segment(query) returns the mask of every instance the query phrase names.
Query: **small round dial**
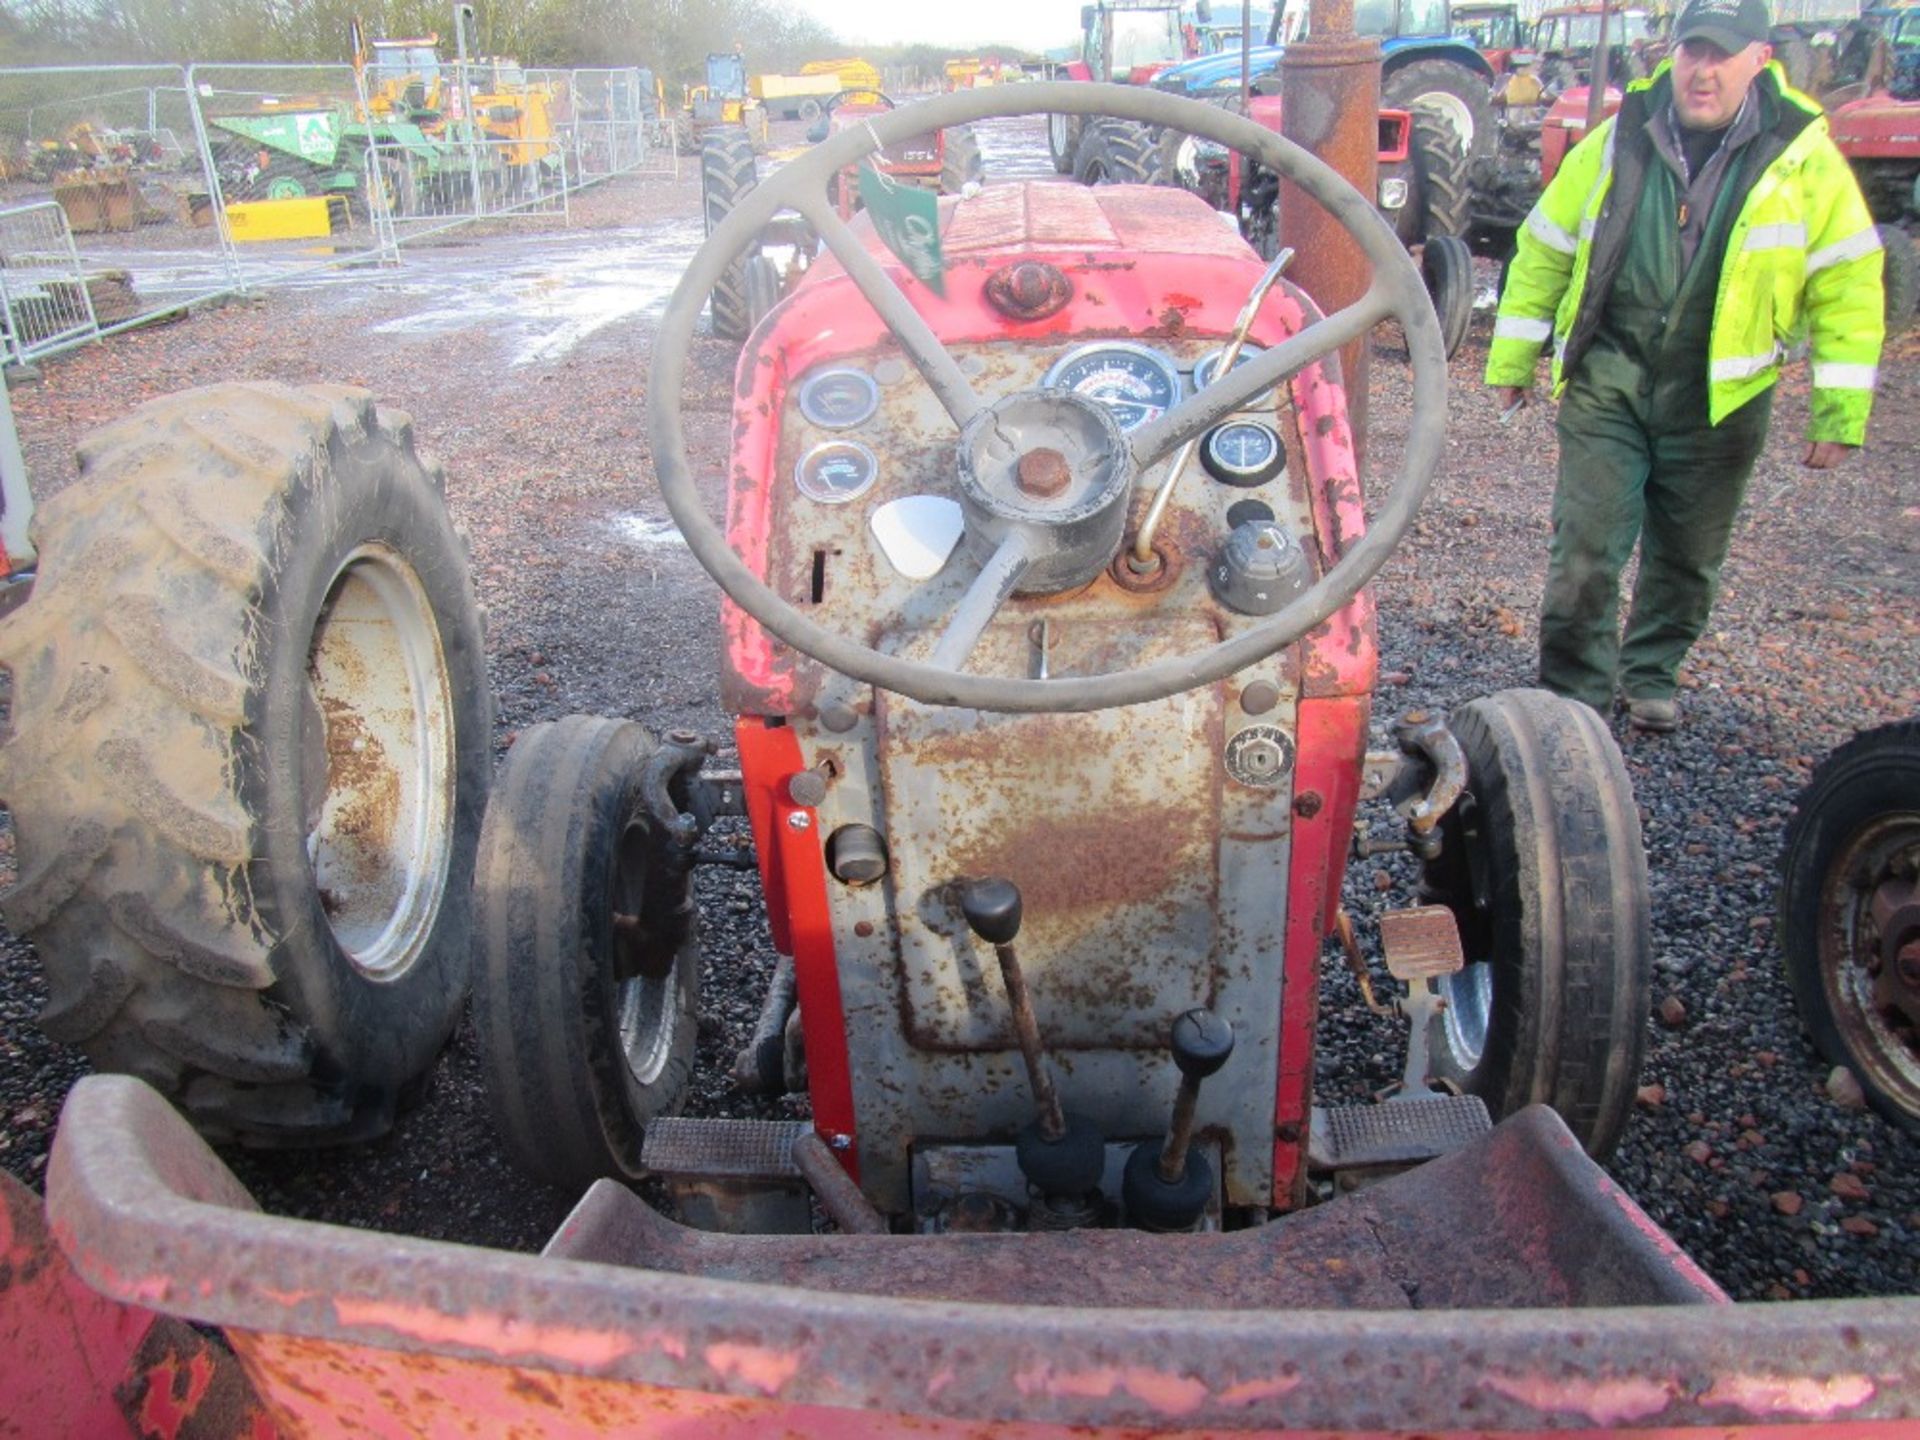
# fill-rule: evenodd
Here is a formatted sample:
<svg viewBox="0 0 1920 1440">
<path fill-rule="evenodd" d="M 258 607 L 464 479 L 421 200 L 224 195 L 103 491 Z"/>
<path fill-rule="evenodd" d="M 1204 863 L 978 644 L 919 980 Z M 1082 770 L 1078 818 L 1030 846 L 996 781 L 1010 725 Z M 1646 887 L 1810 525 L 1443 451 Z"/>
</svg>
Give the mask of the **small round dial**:
<svg viewBox="0 0 1920 1440">
<path fill-rule="evenodd" d="M 1043 385 L 1069 389 L 1108 408 L 1123 431 L 1130 431 L 1166 413 L 1179 399 L 1181 391 L 1179 373 L 1172 361 L 1158 352 L 1143 346 L 1102 342 L 1070 352 L 1047 371 Z"/>
<path fill-rule="evenodd" d="M 1279 434 L 1269 426 L 1258 421 L 1234 420 L 1218 426 L 1208 433 L 1203 441 L 1201 455 L 1203 465 L 1209 474 L 1226 484 L 1242 487 L 1254 487 L 1265 483 L 1284 471 L 1285 453 Z"/>
<path fill-rule="evenodd" d="M 851 429 L 861 425 L 873 416 L 879 405 L 879 390 L 874 378 L 861 371 L 842 366 L 814 373 L 804 381 L 799 392 L 799 406 L 804 417 L 816 427 L 831 430 Z"/>
<path fill-rule="evenodd" d="M 802 493 L 819 503 L 842 504 L 854 500 L 871 488 L 878 476 L 878 461 L 872 451 L 853 440 L 836 440 L 821 443 L 805 453 L 796 466 L 795 481 Z"/>
<path fill-rule="evenodd" d="M 1207 353 L 1196 362 L 1193 369 L 1193 383 L 1196 390 L 1204 389 L 1214 382 L 1219 362 L 1224 352 L 1224 348 Z M 1251 343 L 1244 343 L 1236 359 L 1233 368 L 1239 368 L 1263 353 L 1263 346 Z"/>
</svg>

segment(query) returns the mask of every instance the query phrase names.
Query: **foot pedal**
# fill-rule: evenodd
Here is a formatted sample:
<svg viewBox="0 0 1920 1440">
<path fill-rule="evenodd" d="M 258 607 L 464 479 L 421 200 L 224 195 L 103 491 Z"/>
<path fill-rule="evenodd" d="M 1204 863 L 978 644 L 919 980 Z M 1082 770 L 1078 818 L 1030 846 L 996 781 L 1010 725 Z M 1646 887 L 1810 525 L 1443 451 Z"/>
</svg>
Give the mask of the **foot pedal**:
<svg viewBox="0 0 1920 1440">
<path fill-rule="evenodd" d="M 1377 921 L 1386 965 L 1392 976 L 1406 983 L 1457 973 L 1464 967 L 1464 957 L 1456 917 L 1447 906 L 1422 906 L 1382 913 Z"/>
<path fill-rule="evenodd" d="M 812 1128 L 807 1121 L 791 1122 L 664 1117 L 646 1126 L 641 1158 L 643 1166 L 665 1182 L 680 1221 L 695 1228 L 737 1234 L 766 1233 L 806 1233 L 811 1229 L 810 1190 L 792 1158 L 793 1143 Z"/>
<path fill-rule="evenodd" d="M 1310 1170 L 1326 1172 L 1377 1166 L 1417 1164 L 1453 1152 L 1492 1130 L 1486 1105 L 1477 1095 L 1428 1094 L 1369 1105 L 1312 1108 L 1308 1158 Z"/>
<path fill-rule="evenodd" d="M 644 1168 L 662 1177 L 743 1182 L 801 1182 L 802 1177 L 791 1156 L 792 1143 L 811 1128 L 807 1121 L 767 1121 L 663 1117 L 650 1122 L 645 1129 L 641 1160 Z"/>
</svg>

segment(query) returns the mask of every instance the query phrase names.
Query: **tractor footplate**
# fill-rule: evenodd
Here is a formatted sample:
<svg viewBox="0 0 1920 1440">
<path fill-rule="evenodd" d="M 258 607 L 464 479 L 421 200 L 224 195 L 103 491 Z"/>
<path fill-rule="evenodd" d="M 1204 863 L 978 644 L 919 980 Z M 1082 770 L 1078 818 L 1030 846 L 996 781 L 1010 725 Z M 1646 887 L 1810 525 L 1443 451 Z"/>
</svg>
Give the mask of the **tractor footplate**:
<svg viewBox="0 0 1920 1440">
<path fill-rule="evenodd" d="M 806 1233 L 811 1227 L 810 1190 L 792 1156 L 793 1143 L 812 1129 L 806 1121 L 788 1122 L 667 1117 L 654 1120 L 646 1128 L 642 1150 L 642 1165 L 663 1180 L 683 1221 L 704 1229 L 732 1232 Z"/>
<path fill-rule="evenodd" d="M 1311 1170 L 1328 1172 L 1378 1166 L 1419 1164 L 1460 1149 L 1491 1131 L 1489 1113 L 1479 1096 L 1433 1094 L 1397 1099 L 1379 1104 L 1338 1107 L 1312 1107 L 1308 1162 Z"/>
</svg>

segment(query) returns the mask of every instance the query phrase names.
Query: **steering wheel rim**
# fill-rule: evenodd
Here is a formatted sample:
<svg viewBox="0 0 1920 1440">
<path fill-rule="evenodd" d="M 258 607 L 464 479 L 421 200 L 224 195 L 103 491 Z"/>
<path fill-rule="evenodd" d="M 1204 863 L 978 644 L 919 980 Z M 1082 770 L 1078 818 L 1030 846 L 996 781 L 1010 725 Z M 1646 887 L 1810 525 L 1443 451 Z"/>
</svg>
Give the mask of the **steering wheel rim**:
<svg viewBox="0 0 1920 1440">
<path fill-rule="evenodd" d="M 1374 206 L 1315 156 L 1252 121 L 1211 106 L 1147 89 L 1076 82 L 1051 82 L 957 92 L 872 117 L 829 138 L 743 196 L 694 256 L 665 307 L 649 381 L 649 433 L 662 496 L 694 556 L 734 602 L 780 640 L 844 676 L 927 703 L 1017 713 L 1088 711 L 1154 701 L 1223 679 L 1270 656 L 1349 604 L 1404 539 L 1437 470 L 1444 430 L 1447 382 L 1439 324 L 1418 271 Z M 827 179 L 895 141 L 975 120 L 1047 112 L 1128 119 L 1204 136 L 1252 155 L 1319 203 L 1354 239 L 1370 263 L 1373 278 L 1366 295 L 1234 370 L 1129 438 L 1140 471 L 1262 392 L 1390 317 L 1400 321 L 1412 362 L 1413 412 L 1399 476 L 1366 533 L 1300 596 L 1261 623 L 1194 655 L 1173 656 L 1132 670 L 1042 680 L 975 675 L 886 654 L 818 625 L 768 587 L 734 553 L 697 494 L 678 410 L 690 343 L 705 298 L 731 259 L 781 210 L 797 210 L 810 221 L 960 427 L 986 406 L 904 294 L 825 200 Z"/>
</svg>

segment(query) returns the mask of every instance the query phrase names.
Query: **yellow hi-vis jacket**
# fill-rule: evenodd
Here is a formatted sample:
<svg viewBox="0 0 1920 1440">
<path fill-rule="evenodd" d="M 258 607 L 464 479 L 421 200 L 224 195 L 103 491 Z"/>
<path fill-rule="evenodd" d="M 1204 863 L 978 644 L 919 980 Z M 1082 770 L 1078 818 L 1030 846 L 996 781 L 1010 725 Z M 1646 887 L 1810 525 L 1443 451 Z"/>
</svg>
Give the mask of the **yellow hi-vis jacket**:
<svg viewBox="0 0 1920 1440">
<path fill-rule="evenodd" d="M 1770 87 L 1776 106 L 1797 133 L 1750 184 L 1731 231 L 1717 287 L 1708 354 L 1709 418 L 1714 425 L 1777 381 L 1781 360 L 1802 337 L 1810 340 L 1813 390 L 1808 440 L 1862 443 L 1884 334 L 1881 244 L 1848 163 L 1829 139 L 1827 120 L 1813 101 L 1786 85 L 1779 65 L 1770 64 L 1754 83 Z M 1587 293 L 1596 235 L 1610 226 L 1607 202 L 1614 182 L 1617 144 L 1649 145 L 1642 132 L 1655 85 L 1664 103 L 1670 62 L 1629 87 L 1623 110 L 1574 147 L 1522 227 L 1500 305 L 1486 371 L 1487 385 L 1526 388 L 1533 383 L 1540 348 L 1554 340 L 1553 395 L 1559 397 L 1597 327 L 1606 293 Z M 1612 218 L 1624 230 L 1624 214 Z"/>
</svg>

